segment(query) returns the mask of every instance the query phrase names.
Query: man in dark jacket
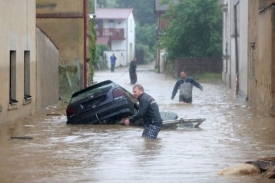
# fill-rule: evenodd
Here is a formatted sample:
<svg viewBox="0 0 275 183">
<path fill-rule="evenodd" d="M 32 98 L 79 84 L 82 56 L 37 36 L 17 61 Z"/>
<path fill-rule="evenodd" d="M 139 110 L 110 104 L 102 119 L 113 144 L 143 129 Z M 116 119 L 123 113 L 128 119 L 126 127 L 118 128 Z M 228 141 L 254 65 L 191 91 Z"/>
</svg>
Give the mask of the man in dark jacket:
<svg viewBox="0 0 275 183">
<path fill-rule="evenodd" d="M 194 78 L 188 77 L 184 71 L 183 70 L 180 74 L 180 77 L 182 77 L 178 80 L 177 81 L 172 92 L 172 94 L 171 99 L 173 100 L 179 88 L 180 92 L 179 97 L 179 102 L 188 103 L 192 103 L 192 94 L 193 86 L 197 87 L 198 88 L 202 91 L 203 91 L 203 88 L 201 84 L 193 79 Z"/>
<path fill-rule="evenodd" d="M 135 84 L 137 81 L 137 76 L 136 71 L 137 63 L 136 65 L 137 59 L 135 56 L 132 61 L 131 60 L 129 70 L 130 80 L 131 84 Z"/>
<path fill-rule="evenodd" d="M 162 127 L 162 120 L 160 115 L 159 108 L 154 98 L 153 98 L 149 95 L 145 93 L 144 94 L 144 90 L 143 86 L 139 85 L 135 85 L 133 88 L 133 94 L 136 99 L 138 99 L 139 103 L 139 109 L 138 113 L 134 115 L 130 118 L 126 120 L 125 120 L 124 124 L 127 125 L 136 121 L 142 118 L 144 123 L 144 130 L 142 134 L 142 137 L 148 137 L 146 138 L 156 139 L 158 134 Z"/>
</svg>

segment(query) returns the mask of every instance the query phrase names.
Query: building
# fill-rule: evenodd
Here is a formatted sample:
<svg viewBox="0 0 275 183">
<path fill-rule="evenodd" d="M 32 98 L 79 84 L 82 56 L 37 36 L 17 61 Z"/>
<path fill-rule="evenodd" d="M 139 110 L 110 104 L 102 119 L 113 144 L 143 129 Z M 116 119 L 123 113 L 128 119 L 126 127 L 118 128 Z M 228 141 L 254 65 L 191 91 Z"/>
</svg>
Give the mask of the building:
<svg viewBox="0 0 275 183">
<path fill-rule="evenodd" d="M 60 79 L 60 87 L 61 93 L 65 92 L 69 90 L 66 86 L 70 87 L 71 92 L 77 91 L 87 86 L 88 85 L 87 70 L 88 70 L 86 61 L 89 56 L 89 45 L 88 24 L 89 20 L 88 13 L 88 0 L 72 0 L 68 1 L 60 0 L 36 0 L 36 9 L 37 25 L 54 43 L 58 47 L 59 51 L 59 65 L 63 68 L 62 71 L 67 73 L 60 73 L 59 72 L 60 76 L 64 75 L 69 77 L 64 80 Z"/>
<path fill-rule="evenodd" d="M 0 123 L 8 122 L 35 112 L 46 107 L 46 106 L 56 104 L 58 101 L 58 82 L 55 81 L 58 77 L 57 59 L 58 51 L 55 45 L 47 38 L 43 32 L 36 28 L 36 4 L 35 0 L 26 0 L 24 1 L 2 1 L 0 9 L 0 19 L 1 23 L 0 30 L 1 31 L 0 38 L 1 42 L 0 47 L 0 84 L 1 88 L 0 93 Z M 39 53 L 41 51 L 50 55 L 51 60 L 45 59 L 44 61 Z M 49 69 L 47 66 L 53 66 Z M 39 44 L 39 48 L 37 48 L 37 44 Z M 49 96 L 51 97 L 50 99 L 46 98 Z M 46 67 L 39 67 L 43 65 Z"/>
<path fill-rule="evenodd" d="M 0 30 L 1 31 L 0 38 L 1 42 L 0 57 L 1 57 L 0 62 L 1 74 L 0 81 L 1 85 L 0 96 L 0 122 L 12 121 L 27 114 L 35 112 L 36 108 L 36 55 L 36 44 L 35 33 L 36 29 L 35 24 L 35 0 L 29 0 L 25 1 L 5 1 L 1 2 L 0 13 L 0 19 L 1 23 Z"/>
<path fill-rule="evenodd" d="M 36 28 L 36 54 L 37 66 L 36 64 L 37 70 L 37 76 L 36 82 L 37 80 L 37 86 L 36 88 L 37 92 L 37 96 L 36 105 L 38 110 L 46 108 L 47 106 L 57 104 L 59 100 L 59 64 L 58 60 L 59 52 L 57 47 L 56 46 L 47 35 L 45 35 L 43 31 L 42 31 L 38 28 Z"/>
<path fill-rule="evenodd" d="M 223 41 L 223 81 L 231 88 L 235 89 L 235 94 L 245 99 L 262 111 L 272 117 L 275 117 L 275 69 L 274 65 L 275 59 L 274 53 L 275 35 L 274 10 L 275 0 L 261 0 L 257 1 L 251 0 L 224 0 L 223 5 L 224 17 L 224 27 L 223 32 L 224 36 Z"/>
<path fill-rule="evenodd" d="M 240 96 L 246 100 L 248 99 L 248 54 L 248 43 L 247 45 L 248 37 L 248 0 L 239 1 L 229 0 L 224 0 L 223 9 L 223 73 L 222 71 L 223 80 L 229 87 L 235 90 L 235 94 Z"/>
<path fill-rule="evenodd" d="M 96 22 L 97 40 L 97 44 L 103 44 L 110 45 L 110 51 L 106 51 L 104 57 L 107 60 L 110 68 L 110 62 L 109 57 L 114 53 L 117 58 L 116 62 L 116 66 L 121 65 L 119 66 L 124 66 L 128 65 L 135 55 L 135 21 L 133 15 L 133 9 L 120 9 L 108 8 L 104 9 L 100 8 L 96 10 Z"/>
</svg>

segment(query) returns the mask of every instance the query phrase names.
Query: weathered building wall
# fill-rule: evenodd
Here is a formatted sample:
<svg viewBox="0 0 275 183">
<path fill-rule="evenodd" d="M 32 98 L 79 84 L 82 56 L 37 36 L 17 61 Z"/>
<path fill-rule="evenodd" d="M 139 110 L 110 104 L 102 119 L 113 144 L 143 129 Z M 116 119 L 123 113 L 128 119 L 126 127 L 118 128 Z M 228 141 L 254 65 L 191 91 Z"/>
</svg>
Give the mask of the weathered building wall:
<svg viewBox="0 0 275 183">
<path fill-rule="evenodd" d="M 258 62 L 256 62 L 256 88 L 258 97 L 256 98 L 256 102 L 260 108 L 264 111 L 270 112 L 270 106 L 271 102 L 270 98 L 271 76 L 271 71 L 272 49 L 272 40 L 270 39 L 272 35 L 271 28 L 272 24 L 271 23 L 271 19 L 272 9 L 270 8 L 259 13 L 258 28 Z"/>
<path fill-rule="evenodd" d="M 251 18 L 249 22 L 250 29 L 249 36 L 249 41 L 250 47 L 249 51 L 250 79 L 249 85 L 250 95 L 250 102 L 257 106 L 260 110 L 264 112 L 273 117 L 275 117 L 275 102 L 274 98 L 275 90 L 275 77 L 274 73 L 275 69 L 275 59 L 274 55 L 275 51 L 275 42 L 274 35 L 275 37 L 274 20 L 274 6 L 273 4 L 275 1 L 267 0 L 256 1 L 250 0 L 251 6 L 249 12 L 250 12 L 250 16 L 255 18 L 255 20 Z"/>
<path fill-rule="evenodd" d="M 76 78 L 77 82 L 73 82 L 74 85 L 79 85 L 73 87 L 79 89 L 84 87 L 84 56 L 90 55 L 84 53 L 84 49 L 87 49 L 87 45 L 84 46 L 85 42 L 84 35 L 84 10 L 83 0 L 72 0 L 68 1 L 60 0 L 37 0 L 37 6 L 36 10 L 37 16 L 37 25 L 54 43 L 58 47 L 59 51 L 59 64 L 63 66 L 70 65 L 74 65 L 77 70 Z"/>
<path fill-rule="evenodd" d="M 256 68 L 256 64 L 258 61 L 258 56 L 257 52 L 258 48 L 258 42 L 257 44 L 258 38 L 257 39 L 258 35 L 257 36 L 258 28 L 258 17 L 259 15 L 258 10 L 259 5 L 258 1 L 253 0 L 249 0 L 249 19 L 248 24 L 249 28 L 248 29 L 248 43 L 250 47 L 248 50 L 248 57 L 249 61 L 248 64 L 249 72 L 248 77 L 249 79 L 248 83 L 249 97 L 249 101 L 254 104 L 257 105 L 256 100 L 257 96 L 257 92 L 256 87 L 257 89 L 256 74 L 255 76 Z"/>
<path fill-rule="evenodd" d="M 248 0 L 240 0 L 239 3 L 239 11 L 238 11 L 240 15 L 239 25 L 239 49 L 239 61 L 238 65 L 239 81 L 239 88 L 238 95 L 247 101 L 248 97 Z"/>
<path fill-rule="evenodd" d="M 38 75 L 37 76 L 37 110 L 42 109 L 50 105 L 53 105 L 58 103 L 59 97 L 59 75 L 58 70 L 59 66 L 58 59 L 58 50 L 54 44 L 52 42 L 41 30 L 37 28 L 36 32 L 37 58 L 37 71 Z"/>
<path fill-rule="evenodd" d="M 35 31 L 36 27 L 35 25 L 36 21 L 35 16 L 35 0 L 16 1 L 12 0 L 1 1 L 0 12 L 0 20 L 1 24 L 0 29 L 0 77 L 0 123 L 11 121 L 34 112 L 36 107 L 36 50 Z M 13 105 L 11 105 L 11 99 L 13 99 Z"/>
<path fill-rule="evenodd" d="M 235 39 L 232 39 L 233 32 L 234 14 L 230 12 L 233 12 L 232 7 L 233 9 L 233 1 L 228 0 L 224 0 L 222 9 L 223 7 L 223 64 L 222 79 L 224 83 L 226 83 L 229 88 L 235 87 L 234 86 L 234 79 L 232 82 L 231 76 L 233 71 L 231 66 L 235 59 L 234 54 L 233 56 L 231 50 L 234 51 L 234 48 L 233 50 L 231 49 L 232 41 Z M 233 69 L 235 68 L 234 66 Z"/>
<path fill-rule="evenodd" d="M 235 94 L 246 100 L 248 99 L 248 66 L 248 52 L 247 54 L 248 46 L 248 0 L 224 0 L 223 9 L 223 65 L 222 78 L 225 83 L 231 88 L 235 90 Z"/>
</svg>

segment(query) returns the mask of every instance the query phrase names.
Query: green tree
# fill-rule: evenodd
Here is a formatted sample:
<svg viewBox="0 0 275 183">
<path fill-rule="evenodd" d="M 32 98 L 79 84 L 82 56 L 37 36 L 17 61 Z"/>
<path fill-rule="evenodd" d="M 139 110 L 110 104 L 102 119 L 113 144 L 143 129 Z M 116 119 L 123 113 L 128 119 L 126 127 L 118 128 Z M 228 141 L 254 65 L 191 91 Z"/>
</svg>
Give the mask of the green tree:
<svg viewBox="0 0 275 183">
<path fill-rule="evenodd" d="M 145 24 L 144 26 L 140 26 L 139 22 L 137 22 L 136 25 L 136 30 L 137 34 L 136 37 L 137 43 L 143 44 L 148 46 L 150 49 L 151 50 L 154 46 L 156 42 L 156 35 L 155 37 L 156 31 L 156 25 L 155 23 L 151 24 Z"/>
<path fill-rule="evenodd" d="M 174 59 L 178 57 L 210 57 L 221 56 L 222 52 L 222 12 L 220 8 L 219 2 L 216 0 L 180 0 L 177 4 L 173 4 L 170 0 L 164 0 L 165 3 L 170 3 L 168 11 L 165 14 L 163 18 L 171 18 L 170 27 L 166 29 L 163 35 L 160 39 L 160 46 L 166 49 L 168 53 L 169 59 Z"/>
<path fill-rule="evenodd" d="M 106 8 L 108 3 L 107 0 L 97 0 L 97 6 L 100 8 Z"/>
</svg>

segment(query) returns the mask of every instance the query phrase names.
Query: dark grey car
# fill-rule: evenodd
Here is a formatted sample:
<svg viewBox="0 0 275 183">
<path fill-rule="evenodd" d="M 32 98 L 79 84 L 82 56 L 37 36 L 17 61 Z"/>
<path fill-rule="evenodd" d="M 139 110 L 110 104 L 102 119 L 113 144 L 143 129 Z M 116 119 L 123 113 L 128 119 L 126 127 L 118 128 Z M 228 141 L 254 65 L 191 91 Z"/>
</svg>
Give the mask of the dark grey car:
<svg viewBox="0 0 275 183">
<path fill-rule="evenodd" d="M 67 117 L 67 124 L 114 124 L 122 119 L 133 115 L 138 109 L 137 101 L 132 94 L 119 85 L 114 82 L 110 80 L 106 80 L 74 93 L 71 98 L 66 111 Z"/>
</svg>

